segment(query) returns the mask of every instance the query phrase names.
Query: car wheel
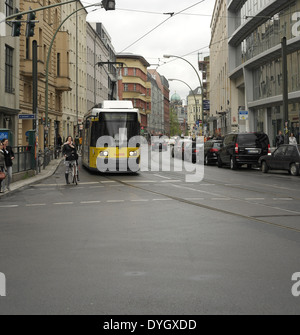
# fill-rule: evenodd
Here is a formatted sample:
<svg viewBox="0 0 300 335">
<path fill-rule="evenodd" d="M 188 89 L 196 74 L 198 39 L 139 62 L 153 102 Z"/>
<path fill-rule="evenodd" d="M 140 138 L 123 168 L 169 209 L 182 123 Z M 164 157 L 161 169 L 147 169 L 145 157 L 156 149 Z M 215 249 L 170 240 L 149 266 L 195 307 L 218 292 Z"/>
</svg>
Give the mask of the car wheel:
<svg viewBox="0 0 300 335">
<path fill-rule="evenodd" d="M 298 176 L 299 174 L 299 167 L 294 163 L 293 162 L 290 166 L 290 174 L 293 176 Z"/>
<path fill-rule="evenodd" d="M 223 164 L 221 159 L 219 155 L 218 158 L 217 164 L 218 168 L 222 168 Z"/>
<path fill-rule="evenodd" d="M 268 173 L 269 168 L 268 167 L 266 162 L 264 160 L 262 163 L 262 172 L 264 173 Z"/>
<path fill-rule="evenodd" d="M 232 157 L 231 156 L 230 162 L 230 166 L 231 170 L 236 170 L 238 167 L 234 158 Z"/>
</svg>

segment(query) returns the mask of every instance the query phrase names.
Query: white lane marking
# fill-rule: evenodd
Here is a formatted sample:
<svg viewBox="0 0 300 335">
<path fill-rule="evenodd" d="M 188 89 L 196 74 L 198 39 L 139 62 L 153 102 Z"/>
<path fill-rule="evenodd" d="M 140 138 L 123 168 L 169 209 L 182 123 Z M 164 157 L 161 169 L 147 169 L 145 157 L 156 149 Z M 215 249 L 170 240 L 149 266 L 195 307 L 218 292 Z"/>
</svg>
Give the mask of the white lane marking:
<svg viewBox="0 0 300 335">
<path fill-rule="evenodd" d="M 173 201 L 173 199 L 163 198 L 165 199 L 161 199 L 157 198 L 159 199 L 152 199 L 152 201 Z"/>
<path fill-rule="evenodd" d="M 105 202 L 110 203 L 118 203 L 125 202 L 125 200 L 108 200 Z"/>
<path fill-rule="evenodd" d="M 254 201 L 265 200 L 265 198 L 245 198 L 246 201 Z"/>
<path fill-rule="evenodd" d="M 140 199 L 136 200 L 129 200 L 132 202 L 147 202 L 150 200 L 148 199 Z"/>
<path fill-rule="evenodd" d="M 26 204 L 26 207 L 30 207 L 39 206 L 46 206 L 46 204 L 41 204 L 43 203 L 39 204 Z"/>
<path fill-rule="evenodd" d="M 103 188 L 105 187 L 103 186 L 90 186 L 89 189 Z"/>
<path fill-rule="evenodd" d="M 4 205 L 0 206 L 0 208 L 10 208 L 19 207 L 19 205 Z"/>
<path fill-rule="evenodd" d="M 159 175 L 160 174 L 155 174 L 153 175 L 161 178 L 168 179 L 170 180 L 171 178 Z"/>
<path fill-rule="evenodd" d="M 84 204 L 88 204 L 101 203 L 101 201 L 82 201 L 79 203 Z"/>
<path fill-rule="evenodd" d="M 291 198 L 273 198 L 273 200 L 278 201 L 291 201 L 295 199 Z"/>
<path fill-rule="evenodd" d="M 218 197 L 220 198 L 211 198 L 211 200 L 216 201 L 221 201 L 219 200 L 223 201 L 221 200 L 225 201 L 232 200 L 232 198 L 222 197 Z"/>
<path fill-rule="evenodd" d="M 101 181 L 99 182 L 104 184 L 107 183 L 116 183 L 116 181 Z"/>
<path fill-rule="evenodd" d="M 149 180 L 122 180 L 119 182 L 128 183 L 157 183 L 157 181 Z"/>
<path fill-rule="evenodd" d="M 61 202 L 57 203 L 53 203 L 53 205 L 71 205 L 75 203 L 73 202 Z"/>
</svg>

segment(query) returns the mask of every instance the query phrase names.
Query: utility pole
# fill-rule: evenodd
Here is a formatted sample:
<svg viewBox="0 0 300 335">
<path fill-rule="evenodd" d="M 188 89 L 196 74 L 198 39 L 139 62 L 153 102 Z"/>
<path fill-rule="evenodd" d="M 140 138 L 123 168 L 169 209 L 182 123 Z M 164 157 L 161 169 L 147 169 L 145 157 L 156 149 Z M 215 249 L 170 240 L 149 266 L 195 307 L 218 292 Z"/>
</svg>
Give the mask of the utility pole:
<svg viewBox="0 0 300 335">
<path fill-rule="evenodd" d="M 283 84 L 283 107 L 284 137 L 284 143 L 287 144 L 289 143 L 289 125 L 288 104 L 288 81 L 287 60 L 287 46 L 286 37 L 283 37 L 281 42 L 282 48 L 282 64 Z"/>
<path fill-rule="evenodd" d="M 36 172 L 38 175 L 38 75 L 37 60 L 38 62 L 37 55 L 37 41 L 33 39 L 32 46 L 32 66 L 33 88 L 33 104 L 32 106 L 34 118 L 33 121 L 33 127 L 35 138 L 35 162 Z"/>
</svg>

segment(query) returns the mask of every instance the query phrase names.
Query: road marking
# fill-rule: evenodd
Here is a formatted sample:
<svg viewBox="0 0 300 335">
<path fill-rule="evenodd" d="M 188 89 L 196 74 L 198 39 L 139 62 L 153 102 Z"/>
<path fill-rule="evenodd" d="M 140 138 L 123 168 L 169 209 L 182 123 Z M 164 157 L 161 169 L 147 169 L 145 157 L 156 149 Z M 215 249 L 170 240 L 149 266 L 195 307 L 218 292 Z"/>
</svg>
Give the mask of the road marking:
<svg viewBox="0 0 300 335">
<path fill-rule="evenodd" d="M 160 174 L 154 174 L 154 176 L 155 176 L 166 179 L 170 180 L 171 178 L 159 175 Z"/>
<path fill-rule="evenodd" d="M 97 203 L 101 203 L 101 201 L 83 201 L 79 203 L 84 204 L 90 204 Z"/>
<path fill-rule="evenodd" d="M 265 200 L 265 198 L 245 198 L 246 201 L 252 201 L 261 200 Z"/>
<path fill-rule="evenodd" d="M 147 202 L 150 200 L 148 199 L 140 199 L 136 200 L 131 200 L 131 202 Z"/>
<path fill-rule="evenodd" d="M 157 183 L 157 181 L 149 180 L 120 180 L 120 182 L 127 183 Z"/>
<path fill-rule="evenodd" d="M 4 206 L 0 206 L 0 208 L 10 208 L 19 207 L 19 205 L 2 205 Z"/>
<path fill-rule="evenodd" d="M 154 201 L 173 201 L 173 199 L 163 198 L 165 199 L 151 199 Z"/>
<path fill-rule="evenodd" d="M 39 206 L 44 206 L 47 204 L 27 204 L 26 207 L 30 207 Z"/>
<path fill-rule="evenodd" d="M 204 200 L 206 199 L 202 198 L 185 198 L 185 200 L 193 201 Z"/>
<path fill-rule="evenodd" d="M 90 186 L 89 189 L 102 188 L 104 188 L 104 186 Z"/>
<path fill-rule="evenodd" d="M 105 202 L 110 203 L 118 203 L 125 202 L 125 200 L 108 200 Z"/>
<path fill-rule="evenodd" d="M 273 200 L 274 200 L 277 201 L 275 200 L 282 201 L 291 201 L 294 199 L 290 198 L 273 198 Z"/>
<path fill-rule="evenodd" d="M 116 181 L 103 181 L 99 182 L 104 184 L 105 183 L 116 183 Z"/>
<path fill-rule="evenodd" d="M 211 200 L 216 201 L 222 200 L 229 201 L 227 200 L 232 200 L 232 198 L 229 198 L 224 197 L 220 198 L 211 198 Z"/>
<path fill-rule="evenodd" d="M 73 202 L 62 202 L 58 203 L 53 203 L 53 205 L 71 205 L 75 203 Z"/>
</svg>

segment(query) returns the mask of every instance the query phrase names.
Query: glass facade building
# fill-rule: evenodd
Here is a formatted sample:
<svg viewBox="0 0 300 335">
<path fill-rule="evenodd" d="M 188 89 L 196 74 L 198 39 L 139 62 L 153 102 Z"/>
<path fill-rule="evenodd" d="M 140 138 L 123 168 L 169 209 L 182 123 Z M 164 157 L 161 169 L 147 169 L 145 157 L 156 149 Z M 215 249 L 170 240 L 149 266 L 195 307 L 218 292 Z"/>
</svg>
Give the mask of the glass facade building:
<svg viewBox="0 0 300 335">
<path fill-rule="evenodd" d="M 228 4 L 228 23 L 234 17 L 234 22 L 229 23 L 229 30 L 231 29 L 229 36 L 229 56 L 231 60 L 229 73 L 235 92 L 243 93 L 245 102 L 244 107 L 249 110 L 249 118 L 246 130 L 251 131 L 263 131 L 269 134 L 271 144 L 275 145 L 275 138 L 279 130 L 284 130 L 283 107 L 283 75 L 282 48 L 281 43 L 284 36 L 287 41 L 287 62 L 289 109 L 288 113 L 289 131 L 293 132 L 299 143 L 300 86 L 300 0 L 293 1 L 257 0 L 240 1 L 230 0 Z M 244 82 L 237 88 L 236 82 Z"/>
</svg>

